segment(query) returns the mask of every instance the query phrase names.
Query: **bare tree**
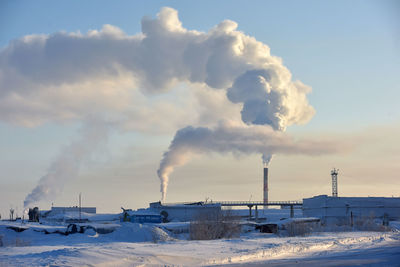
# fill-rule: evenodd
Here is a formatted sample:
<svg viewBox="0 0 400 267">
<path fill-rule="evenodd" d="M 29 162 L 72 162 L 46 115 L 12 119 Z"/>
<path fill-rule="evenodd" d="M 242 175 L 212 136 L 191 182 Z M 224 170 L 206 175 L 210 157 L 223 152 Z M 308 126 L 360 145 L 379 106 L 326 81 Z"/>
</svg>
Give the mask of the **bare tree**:
<svg viewBox="0 0 400 267">
<path fill-rule="evenodd" d="M 14 215 L 14 210 L 12 207 L 10 210 L 10 219 L 12 222 Z"/>
</svg>

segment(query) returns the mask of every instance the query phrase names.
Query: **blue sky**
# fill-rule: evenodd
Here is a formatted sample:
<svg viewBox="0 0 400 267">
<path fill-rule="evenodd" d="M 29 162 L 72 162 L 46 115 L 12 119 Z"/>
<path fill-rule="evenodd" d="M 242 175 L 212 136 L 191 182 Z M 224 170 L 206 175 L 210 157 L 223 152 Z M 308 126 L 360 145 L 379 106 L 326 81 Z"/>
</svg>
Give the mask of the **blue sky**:
<svg viewBox="0 0 400 267">
<path fill-rule="evenodd" d="M 141 20 L 143 16 L 155 17 L 163 5 L 177 9 L 184 28 L 206 32 L 226 18 L 237 22 L 239 30 L 268 45 L 271 49 L 271 54 L 281 57 L 293 76 L 314 89 L 307 99 L 317 112 L 307 125 L 288 126 L 288 133 L 300 136 L 335 133 L 351 136 L 365 136 L 375 141 L 384 139 L 393 141 L 360 149 L 353 153 L 342 157 L 330 156 L 315 160 L 308 157 L 278 156 L 271 167 L 277 178 L 274 197 L 279 200 L 300 198 L 312 194 L 329 193 L 329 175 L 325 178 L 323 189 L 307 187 L 300 193 L 287 188 L 300 182 L 286 177 L 294 174 L 295 170 L 285 170 L 287 165 L 302 169 L 297 164 L 309 162 L 304 168 L 317 165 L 314 171 L 303 175 L 309 177 L 309 184 L 313 184 L 316 178 L 329 173 L 329 168 L 341 165 L 346 167 L 343 173 L 349 173 L 346 194 L 371 195 L 392 195 L 395 191 L 392 186 L 400 171 L 394 163 L 399 144 L 394 135 L 399 132 L 400 110 L 398 102 L 400 95 L 400 4 L 396 1 L 216 1 L 2 1 L 0 5 L 0 46 L 6 48 L 14 39 L 33 34 L 50 34 L 61 31 L 85 33 L 90 30 L 101 29 L 105 23 L 117 26 L 130 36 L 141 32 Z M 158 198 L 158 178 L 154 175 L 163 151 L 167 149 L 173 134 L 150 135 L 143 133 L 129 132 L 123 133 L 113 133 L 108 143 L 105 155 L 99 157 L 98 161 L 83 168 L 77 181 L 66 184 L 64 192 L 53 201 L 62 205 L 73 205 L 73 194 L 78 195 L 79 190 L 92 199 L 91 205 L 103 205 L 103 211 L 116 211 L 121 204 L 133 207 L 139 207 Z M 18 206 L 43 174 L 60 149 L 76 137 L 81 122 L 48 122 L 31 128 L 0 121 L 0 166 L 3 170 L 0 181 L 1 200 L 0 215 L 5 216 L 10 206 Z M 243 157 L 238 161 L 231 156 L 214 155 L 210 158 L 204 156 L 177 170 L 171 182 L 169 194 L 172 200 L 182 201 L 188 198 L 199 199 L 210 196 L 217 199 L 247 199 L 249 195 L 260 198 L 261 177 L 257 177 L 260 163 L 258 156 Z M 383 177 L 388 177 L 380 188 L 370 192 L 376 186 L 369 179 L 362 189 L 356 186 L 357 182 L 365 176 L 360 167 L 374 162 L 389 164 L 382 167 Z M 134 191 L 142 200 L 135 200 L 135 196 L 128 196 L 130 191 L 109 183 L 145 188 L 146 194 Z M 108 203 L 102 203 L 97 193 L 107 190 L 114 195 L 123 195 Z M 209 177 L 206 181 L 209 187 L 199 184 L 200 177 L 187 178 L 191 173 L 199 172 Z M 238 174 L 254 177 L 247 181 L 244 190 Z M 236 176 L 225 170 L 234 163 L 235 167 Z M 230 184 L 225 191 L 221 186 L 221 182 Z M 186 190 L 192 186 L 199 190 Z M 112 174 L 115 180 L 107 180 Z"/>
</svg>

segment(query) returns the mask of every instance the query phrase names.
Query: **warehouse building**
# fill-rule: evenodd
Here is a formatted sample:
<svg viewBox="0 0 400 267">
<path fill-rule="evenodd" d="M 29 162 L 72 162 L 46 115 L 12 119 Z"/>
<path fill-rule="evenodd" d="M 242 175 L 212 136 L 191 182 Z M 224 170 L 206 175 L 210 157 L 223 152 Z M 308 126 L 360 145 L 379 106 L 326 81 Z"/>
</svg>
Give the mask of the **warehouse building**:
<svg viewBox="0 0 400 267">
<path fill-rule="evenodd" d="M 163 204 L 160 202 L 154 202 L 150 204 L 149 209 L 161 215 L 164 222 L 171 221 L 178 221 L 185 222 L 194 220 L 199 219 L 199 216 L 206 214 L 209 216 L 215 215 L 216 216 L 221 213 L 221 204 L 216 204 L 210 203 L 198 202 L 179 204 Z"/>
<path fill-rule="evenodd" d="M 353 224 L 353 221 L 365 219 L 382 219 L 382 221 L 400 220 L 400 198 L 390 197 L 392 198 L 384 197 L 333 197 L 325 195 L 321 195 L 310 198 L 303 199 L 303 215 L 307 217 L 316 217 L 320 218 L 322 223 L 333 223 L 341 225 Z"/>
</svg>

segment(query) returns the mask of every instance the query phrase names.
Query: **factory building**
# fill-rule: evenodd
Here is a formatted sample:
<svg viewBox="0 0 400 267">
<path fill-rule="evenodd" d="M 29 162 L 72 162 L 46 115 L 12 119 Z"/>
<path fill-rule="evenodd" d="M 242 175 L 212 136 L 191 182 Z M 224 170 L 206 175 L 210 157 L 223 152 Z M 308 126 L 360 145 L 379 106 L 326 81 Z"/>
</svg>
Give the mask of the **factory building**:
<svg viewBox="0 0 400 267">
<path fill-rule="evenodd" d="M 136 211 L 135 211 L 123 209 L 123 211 L 122 215 L 120 219 L 121 222 L 144 223 L 161 223 L 162 221 L 162 217 L 159 213 L 152 211 L 148 209 L 140 209 Z"/>
<path fill-rule="evenodd" d="M 96 214 L 96 207 L 82 207 L 74 206 L 72 207 L 52 207 L 50 211 L 51 216 L 52 215 L 59 214 L 63 214 L 71 212 L 80 212 L 85 213 Z"/>
<path fill-rule="evenodd" d="M 202 214 L 213 215 L 218 215 L 221 211 L 221 205 L 219 204 L 208 203 L 200 202 L 180 204 L 161 204 L 161 202 L 154 202 L 150 204 L 149 209 L 161 215 L 164 222 L 165 221 L 179 221 L 183 222 L 197 220 Z"/>
<path fill-rule="evenodd" d="M 346 225 L 353 224 L 353 221 L 367 219 L 382 219 L 382 221 L 400 220 L 400 198 L 376 197 L 336 197 L 324 195 L 322 195 L 309 198 L 303 199 L 303 215 L 307 217 L 316 217 L 320 218 L 322 223 L 335 223 L 341 225 Z"/>
</svg>

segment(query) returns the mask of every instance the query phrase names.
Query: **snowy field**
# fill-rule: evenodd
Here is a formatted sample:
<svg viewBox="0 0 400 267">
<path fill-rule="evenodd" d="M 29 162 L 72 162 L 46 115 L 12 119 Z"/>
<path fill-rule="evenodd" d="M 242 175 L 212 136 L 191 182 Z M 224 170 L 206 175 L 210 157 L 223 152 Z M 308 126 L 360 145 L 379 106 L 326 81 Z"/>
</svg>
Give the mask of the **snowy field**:
<svg viewBox="0 0 400 267">
<path fill-rule="evenodd" d="M 393 223 L 394 231 L 384 232 L 331 232 L 317 233 L 304 237 L 279 237 L 274 234 L 264 234 L 254 231 L 243 233 L 239 238 L 205 241 L 189 241 L 184 233 L 177 235 L 161 229 L 155 225 L 145 225 L 130 223 L 108 222 L 104 221 L 86 224 L 94 227 L 113 228 L 114 232 L 107 234 L 99 234 L 90 229 L 82 233 L 71 234 L 67 236 L 53 232 L 64 230 L 67 226 L 60 224 L 45 224 L 31 223 L 27 224 L 4 222 L 0 222 L 0 234 L 2 238 L 3 245 L 0 249 L 0 266 L 165 266 L 212 266 L 219 265 L 248 266 L 261 266 L 267 264 L 273 266 L 284 266 L 296 264 L 306 266 L 321 266 L 321 260 L 324 266 L 355 266 L 359 264 L 366 264 L 370 266 L 400 266 L 400 232 L 394 228 L 399 228 L 399 224 Z M 30 228 L 22 232 L 17 232 L 6 227 L 14 226 Z M 186 227 L 183 223 L 171 223 L 170 228 Z M 53 234 L 44 234 L 44 230 Z"/>
</svg>

